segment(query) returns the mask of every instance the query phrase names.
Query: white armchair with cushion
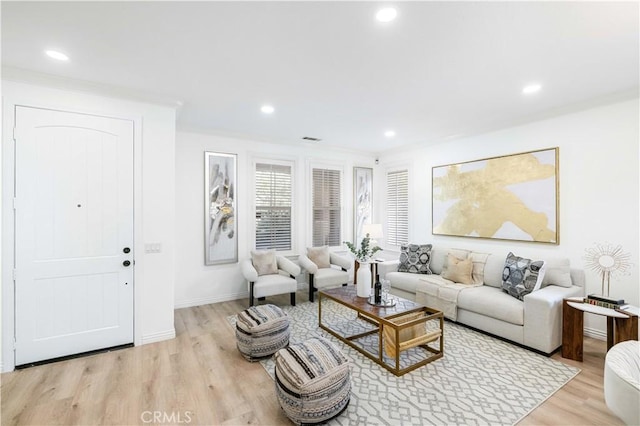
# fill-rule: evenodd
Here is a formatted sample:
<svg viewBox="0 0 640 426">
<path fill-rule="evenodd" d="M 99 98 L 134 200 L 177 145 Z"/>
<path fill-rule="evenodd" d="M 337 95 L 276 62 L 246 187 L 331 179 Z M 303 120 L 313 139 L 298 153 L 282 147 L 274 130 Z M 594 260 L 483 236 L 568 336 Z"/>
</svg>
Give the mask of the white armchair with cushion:
<svg viewBox="0 0 640 426">
<path fill-rule="evenodd" d="M 299 255 L 299 264 L 309 273 L 309 301 L 314 302 L 314 292 L 320 289 L 339 286 L 341 285 L 346 286 L 349 281 L 349 274 L 347 271 L 351 268 L 352 260 L 338 255 L 329 251 L 328 245 L 321 247 L 307 248 L 307 255 Z"/>
<path fill-rule="evenodd" d="M 265 297 L 279 294 L 290 293 L 291 306 L 295 306 L 295 296 L 297 289 L 297 284 L 296 277 L 301 271 L 300 267 L 285 257 L 276 254 L 275 250 L 251 251 L 252 258 L 245 260 L 242 264 L 242 272 L 249 285 L 249 305 L 253 306 L 255 297 L 261 299 Z"/>
</svg>

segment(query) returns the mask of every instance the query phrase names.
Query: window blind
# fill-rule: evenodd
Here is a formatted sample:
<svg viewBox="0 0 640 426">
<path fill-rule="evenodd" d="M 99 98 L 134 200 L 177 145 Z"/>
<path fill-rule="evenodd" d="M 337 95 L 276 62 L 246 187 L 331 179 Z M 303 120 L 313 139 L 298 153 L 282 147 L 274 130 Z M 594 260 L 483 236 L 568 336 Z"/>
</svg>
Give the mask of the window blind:
<svg viewBox="0 0 640 426">
<path fill-rule="evenodd" d="M 408 170 L 401 170 L 387 173 L 387 229 L 386 242 L 388 245 L 399 246 L 408 242 Z"/>
<path fill-rule="evenodd" d="M 323 169 L 312 168 L 312 186 L 313 208 L 312 240 L 313 246 L 321 246 L 326 245 L 333 246 L 337 246 L 341 245 L 341 176 L 339 170 Z"/>
<path fill-rule="evenodd" d="M 291 250 L 292 232 L 291 214 L 292 194 L 292 167 L 285 165 L 257 163 L 255 173 L 256 236 L 256 249 L 262 249 Z"/>
</svg>

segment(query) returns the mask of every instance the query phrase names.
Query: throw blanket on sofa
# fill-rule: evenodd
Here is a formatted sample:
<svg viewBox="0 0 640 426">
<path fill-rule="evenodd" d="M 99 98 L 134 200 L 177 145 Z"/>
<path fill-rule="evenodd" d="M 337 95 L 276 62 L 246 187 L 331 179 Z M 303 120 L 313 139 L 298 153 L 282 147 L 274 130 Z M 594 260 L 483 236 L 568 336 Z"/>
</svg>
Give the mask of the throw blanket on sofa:
<svg viewBox="0 0 640 426">
<path fill-rule="evenodd" d="M 457 302 L 459 294 L 462 290 L 483 285 L 484 284 L 461 284 L 441 278 L 439 275 L 430 275 L 420 279 L 422 283 L 417 286 L 416 293 L 416 301 L 429 307 L 442 311 L 445 317 L 457 322 Z"/>
</svg>

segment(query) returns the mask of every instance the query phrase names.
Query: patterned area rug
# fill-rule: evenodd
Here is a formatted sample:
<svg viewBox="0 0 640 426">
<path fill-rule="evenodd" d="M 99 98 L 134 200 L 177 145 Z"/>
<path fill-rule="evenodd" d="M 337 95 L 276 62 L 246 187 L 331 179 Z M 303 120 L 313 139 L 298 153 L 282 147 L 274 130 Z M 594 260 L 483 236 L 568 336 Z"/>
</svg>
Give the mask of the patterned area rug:
<svg viewBox="0 0 640 426">
<path fill-rule="evenodd" d="M 352 374 L 352 398 L 346 411 L 328 424 L 335 425 L 432 425 L 473 424 L 480 425 L 515 424 L 578 374 L 581 370 L 450 322 L 445 322 L 445 346 L 444 357 L 404 375 L 397 377 L 352 348 L 344 344 L 318 327 L 318 303 L 305 302 L 294 307 L 286 306 L 282 308 L 291 318 L 291 343 L 297 343 L 313 336 L 322 336 L 336 343 L 351 362 Z M 355 312 L 326 299 L 323 302 L 323 324 L 329 319 L 333 328 L 356 330 L 368 326 L 357 321 Z M 271 358 L 260 362 L 273 379 L 274 364 Z M 377 339 L 362 342 L 364 346 L 378 347 Z M 235 315 L 227 319 L 235 328 Z"/>
</svg>

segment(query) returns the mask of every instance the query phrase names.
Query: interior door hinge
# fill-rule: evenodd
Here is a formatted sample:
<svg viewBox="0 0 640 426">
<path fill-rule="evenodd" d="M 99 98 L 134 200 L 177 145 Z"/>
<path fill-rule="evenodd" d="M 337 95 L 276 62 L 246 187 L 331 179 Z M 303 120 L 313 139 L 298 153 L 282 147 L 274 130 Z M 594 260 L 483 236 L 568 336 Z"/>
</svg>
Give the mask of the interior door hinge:
<svg viewBox="0 0 640 426">
<path fill-rule="evenodd" d="M 13 132 L 12 137 L 15 142 L 16 140 L 16 127 L 14 126 L 13 128 Z"/>
<path fill-rule="evenodd" d="M 16 350 L 17 348 L 17 339 L 15 336 L 13 339 L 13 350 Z"/>
<path fill-rule="evenodd" d="M 15 269 L 13 269 L 13 274 L 12 272 L 13 278 L 14 282 L 15 281 L 17 277 L 17 270 Z"/>
<path fill-rule="evenodd" d="M 17 208 L 17 198 L 14 197 L 13 200 L 13 209 L 16 210 Z"/>
</svg>

